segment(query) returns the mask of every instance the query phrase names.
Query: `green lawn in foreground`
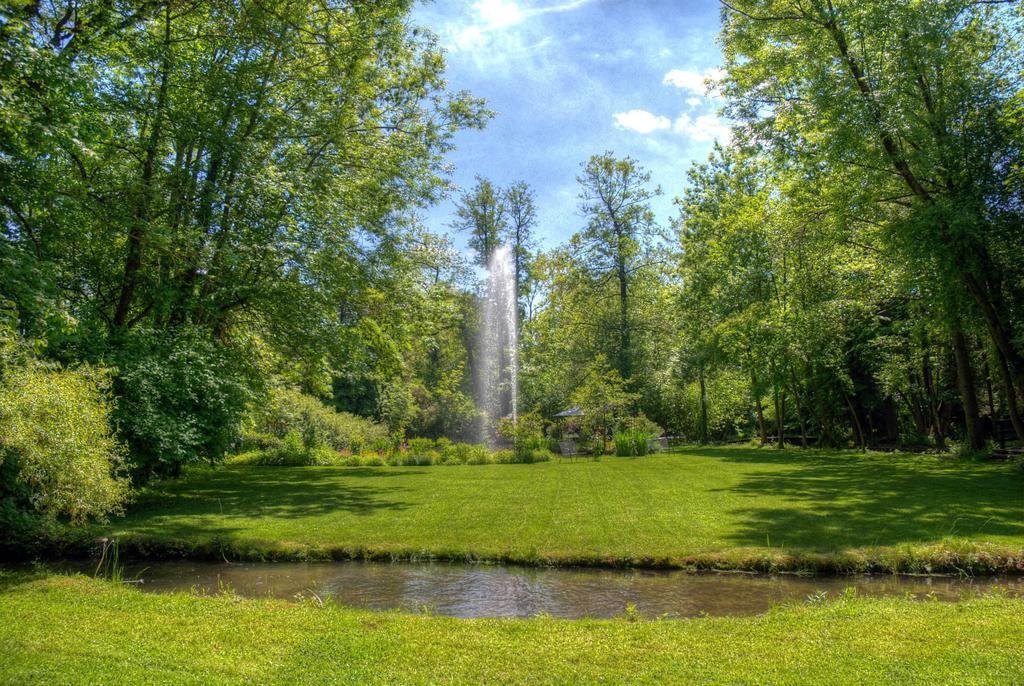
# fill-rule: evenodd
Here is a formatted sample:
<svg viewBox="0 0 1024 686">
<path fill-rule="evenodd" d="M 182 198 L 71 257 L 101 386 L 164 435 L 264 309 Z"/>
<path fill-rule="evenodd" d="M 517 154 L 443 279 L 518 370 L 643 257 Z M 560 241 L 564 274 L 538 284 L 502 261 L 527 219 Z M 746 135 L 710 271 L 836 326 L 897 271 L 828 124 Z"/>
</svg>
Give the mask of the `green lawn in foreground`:
<svg viewBox="0 0 1024 686">
<path fill-rule="evenodd" d="M 1007 684 L 1023 682 L 1024 600 L 989 598 L 951 604 L 893 599 L 836 600 L 820 606 L 786 606 L 757 617 L 627 622 L 623 620 L 468 620 L 216 597 L 153 595 L 84 578 L 54 577 L 22 583 L 9 577 L 0 593 L 0 683 L 122 684 L 189 684 L 258 683 L 262 684 L 505 683 L 556 684 L 584 683 L 871 684 Z"/>
<path fill-rule="evenodd" d="M 522 559 L 678 558 L 696 554 L 744 549 L 834 552 L 864 547 L 917 545 L 955 539 L 994 543 L 1014 551 L 1024 550 L 1024 472 L 1005 464 L 952 461 L 929 456 L 783 451 L 764 449 L 703 448 L 642 458 L 605 457 L 601 461 L 511 465 L 353 468 L 339 467 L 231 467 L 193 471 L 183 480 L 163 482 L 144 495 L 125 519 L 114 522 L 112 532 L 128 538 L 197 543 L 219 540 L 239 552 L 247 547 L 354 549 Z"/>
</svg>

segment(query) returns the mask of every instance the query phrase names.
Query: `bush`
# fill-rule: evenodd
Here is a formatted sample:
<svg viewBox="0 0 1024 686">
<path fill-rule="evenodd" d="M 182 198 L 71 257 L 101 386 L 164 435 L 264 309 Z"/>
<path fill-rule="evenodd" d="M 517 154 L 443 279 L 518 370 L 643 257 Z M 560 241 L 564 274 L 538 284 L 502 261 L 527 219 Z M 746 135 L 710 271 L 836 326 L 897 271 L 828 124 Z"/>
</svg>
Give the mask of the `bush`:
<svg viewBox="0 0 1024 686">
<path fill-rule="evenodd" d="M 307 446 L 326 445 L 337 451 L 349 450 L 354 453 L 379 445 L 390 446 L 386 428 L 368 419 L 343 412 L 337 412 L 316 398 L 293 390 L 276 388 L 270 391 L 266 403 L 251 412 L 247 436 L 268 435 L 282 438 L 291 431 L 298 431 Z"/>
<path fill-rule="evenodd" d="M 330 447 L 322 444 L 309 446 L 298 431 L 293 430 L 282 439 L 278 447 L 257 453 L 257 457 L 249 463 L 264 466 L 322 466 L 342 464 L 345 457 Z"/>
<path fill-rule="evenodd" d="M 264 452 L 259 464 L 265 465 L 288 466 L 300 466 L 312 464 L 312 452 L 305 442 L 302 435 L 297 430 L 291 430 L 283 439 L 277 448 Z"/>
<path fill-rule="evenodd" d="M 403 464 L 433 464 L 435 456 L 435 444 L 433 440 L 428 438 L 414 438 L 409 441 L 407 451 L 410 462 L 403 462 Z"/>
<path fill-rule="evenodd" d="M 506 464 L 515 463 L 517 460 L 517 456 L 515 451 L 507 449 L 494 451 L 492 455 L 493 463 L 502 464 Z"/>
<path fill-rule="evenodd" d="M 117 355 L 118 372 L 114 388 L 119 399 L 114 419 L 130 449 L 130 461 L 137 479 L 144 482 L 151 476 L 178 476 L 183 465 L 205 459 L 219 460 L 240 435 L 242 417 L 257 386 L 255 373 L 240 352 L 215 341 L 199 331 L 187 328 L 163 333 L 142 329 L 133 331 Z"/>
<path fill-rule="evenodd" d="M 427 466 L 434 463 L 434 455 L 433 451 L 421 451 L 415 452 L 411 450 L 400 450 L 392 454 L 389 464 L 404 466 L 418 466 L 423 465 Z"/>
<path fill-rule="evenodd" d="M 492 462 L 490 451 L 483 445 L 469 445 L 467 464 L 476 465 L 487 464 Z"/>
<path fill-rule="evenodd" d="M 0 527 L 7 535 L 32 528 L 37 516 L 47 517 L 66 516 L 76 524 L 90 518 L 103 519 L 107 514 L 120 511 L 128 496 L 128 481 L 120 475 L 123 463 L 123 448 L 114 437 L 110 422 L 111 410 L 103 393 L 104 377 L 90 370 L 46 369 L 33 361 L 7 369 L 0 386 L 0 506 Z"/>
<path fill-rule="evenodd" d="M 531 456 L 531 462 L 545 462 L 550 461 L 553 457 L 553 452 L 546 448 L 539 448 L 532 451 Z"/>
<path fill-rule="evenodd" d="M 241 452 L 254 451 L 260 451 L 278 448 L 281 444 L 281 438 L 270 433 L 252 432 L 244 432 L 241 439 L 240 448 Z"/>
<path fill-rule="evenodd" d="M 499 435 L 508 440 L 512 441 L 517 457 L 516 461 L 525 463 L 531 461 L 531 455 L 534 450 L 547 447 L 547 440 L 544 435 L 544 422 L 537 410 L 520 415 L 515 423 L 510 417 L 500 420 L 498 431 Z"/>
<path fill-rule="evenodd" d="M 443 464 L 467 464 L 470 458 L 472 446 L 464 443 L 453 443 L 442 448 L 441 455 L 441 460 Z"/>
<path fill-rule="evenodd" d="M 648 441 L 650 437 L 645 430 L 638 428 L 632 428 L 617 432 L 614 436 L 614 448 L 616 456 L 642 456 L 648 454 Z"/>
<path fill-rule="evenodd" d="M 364 453 L 359 455 L 359 466 L 367 466 L 371 467 L 384 466 L 385 462 L 381 455 L 374 453 Z"/>
<path fill-rule="evenodd" d="M 631 456 L 632 454 L 633 445 L 631 436 L 625 432 L 619 432 L 614 435 L 613 441 L 614 443 L 614 451 L 617 456 Z"/>
</svg>

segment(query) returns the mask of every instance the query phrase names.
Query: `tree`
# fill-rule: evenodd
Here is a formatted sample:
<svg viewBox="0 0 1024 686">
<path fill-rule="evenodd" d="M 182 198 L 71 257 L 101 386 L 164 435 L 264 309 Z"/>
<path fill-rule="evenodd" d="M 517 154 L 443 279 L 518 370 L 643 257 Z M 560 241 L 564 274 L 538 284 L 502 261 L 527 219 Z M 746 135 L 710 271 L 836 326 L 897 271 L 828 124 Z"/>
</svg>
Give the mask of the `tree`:
<svg viewBox="0 0 1024 686">
<path fill-rule="evenodd" d="M 203 340 L 217 349 L 209 359 L 228 359 L 259 350 L 260 373 L 250 377 L 235 368 L 229 383 L 285 383 L 324 396 L 335 376 L 361 375 L 368 364 L 385 383 L 396 376 L 407 341 L 404 301 L 419 297 L 409 275 L 413 210 L 437 199 L 449 187 L 443 158 L 459 129 L 482 126 L 491 115 L 475 97 L 446 90 L 443 54 L 435 36 L 410 24 L 407 0 L 370 3 L 242 2 L 176 3 L 165 0 L 132 4 L 88 0 L 74 3 L 18 3 L 4 19 L 0 69 L 0 294 L 16 303 L 19 330 L 46 342 L 46 355 L 65 362 L 88 361 L 131 372 L 138 337 Z M 211 445 L 185 431 L 160 433 L 179 444 L 136 440 L 158 426 L 235 423 L 222 415 L 216 394 L 198 395 L 185 411 L 174 394 L 174 383 L 155 383 L 146 405 L 182 415 L 123 414 L 121 428 L 133 447 L 159 443 L 161 454 L 190 455 Z M 127 378 L 114 382 L 120 393 L 146 385 Z M 174 370 L 162 370 L 154 379 L 176 379 Z"/>
<path fill-rule="evenodd" d="M 519 181 L 512 184 L 504 193 L 504 199 L 507 210 L 507 241 L 513 251 L 517 293 L 517 300 L 519 304 L 519 322 L 521 327 L 526 315 L 526 301 L 531 290 L 530 264 L 536 244 L 534 233 L 537 221 L 534 192 L 526 182 Z"/>
<path fill-rule="evenodd" d="M 654 217 L 649 205 L 651 199 L 661 193 L 660 189 L 648 190 L 650 175 L 631 158 L 617 159 L 609 152 L 591 157 L 582 167 L 583 171 L 577 180 L 580 185 L 580 209 L 587 221 L 587 227 L 573 238 L 572 247 L 575 257 L 596 272 L 599 280 L 610 278 L 617 284 L 618 312 L 616 367 L 621 377 L 629 382 L 633 375 L 632 325 L 630 314 L 630 289 L 636 273 L 643 265 L 646 244 L 655 232 Z"/>
<path fill-rule="evenodd" d="M 609 367 L 607 360 L 603 355 L 598 355 L 588 367 L 581 381 L 572 395 L 572 402 L 584 412 L 583 424 L 585 432 L 593 437 L 599 435 L 602 443 L 602 452 L 606 452 L 608 437 L 621 419 L 629 414 L 629 409 L 636 400 L 636 395 L 627 391 L 625 383 L 618 371 Z"/>
<path fill-rule="evenodd" d="M 451 225 L 454 230 L 469 233 L 468 244 L 475 254 L 475 260 L 478 265 L 486 267 L 492 254 L 501 244 L 507 229 L 507 207 L 502 192 L 487 179 L 477 175 L 474 187 L 464 193 L 456 205 L 456 218 Z"/>
<path fill-rule="evenodd" d="M 967 306 L 982 323 L 1007 372 L 1006 397 L 1018 395 L 1024 387 L 1024 358 L 1018 345 L 1022 294 L 1014 285 L 1023 238 L 1019 228 L 1021 188 L 1010 176 L 1020 165 L 1020 135 L 1006 115 L 1019 91 L 1021 46 L 1006 7 L 970 1 L 843 3 L 821 0 L 796 5 L 778 0 L 746 0 L 724 4 L 722 34 L 728 73 L 729 114 L 746 124 L 746 138 L 770 145 L 778 156 L 801 168 L 824 192 L 823 199 L 850 201 L 850 189 L 863 189 L 854 200 L 855 208 L 875 204 L 886 212 L 881 238 L 938 300 L 956 304 L 948 312 Z M 835 202 L 834 214 L 852 215 Z"/>
</svg>

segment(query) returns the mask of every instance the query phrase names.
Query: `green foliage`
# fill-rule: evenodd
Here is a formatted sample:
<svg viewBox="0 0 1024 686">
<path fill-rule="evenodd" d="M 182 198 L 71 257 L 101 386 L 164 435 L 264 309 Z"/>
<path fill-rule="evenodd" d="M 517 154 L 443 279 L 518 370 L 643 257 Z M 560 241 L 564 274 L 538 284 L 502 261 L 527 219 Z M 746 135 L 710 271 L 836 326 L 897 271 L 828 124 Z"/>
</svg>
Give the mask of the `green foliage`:
<svg viewBox="0 0 1024 686">
<path fill-rule="evenodd" d="M 507 207 L 500 191 L 487 179 L 477 175 L 475 186 L 464 194 L 456 207 L 456 219 L 452 226 L 457 231 L 463 231 L 469 234 L 468 245 L 474 253 L 475 262 L 480 266 L 486 266 L 494 250 L 500 246 L 507 228 L 506 221 Z"/>
<path fill-rule="evenodd" d="M 519 415 L 516 422 L 510 417 L 502 418 L 499 423 L 498 430 L 498 435 L 511 442 L 518 462 L 528 462 L 533 461 L 531 456 L 535 450 L 547 447 L 547 440 L 545 436 L 545 423 L 538 410 L 533 410 Z"/>
<path fill-rule="evenodd" d="M 490 463 L 491 459 L 490 452 L 485 445 L 473 445 L 469 447 L 466 464 L 475 465 L 481 465 Z"/>
<path fill-rule="evenodd" d="M 293 432 L 298 434 L 306 447 L 325 445 L 337 451 L 347 450 L 356 453 L 366 448 L 376 449 L 381 444 L 388 444 L 388 435 L 386 427 L 367 419 L 343 412 L 337 412 L 316 398 L 290 389 L 274 388 L 269 391 L 265 400 L 252 405 L 248 419 L 249 429 L 246 434 L 252 440 L 261 435 L 271 435 L 282 439 Z"/>
<path fill-rule="evenodd" d="M 508 449 L 501 449 L 493 452 L 492 456 L 493 458 L 493 462 L 497 464 L 510 464 L 518 462 L 516 451 Z"/>
<path fill-rule="evenodd" d="M 529 461 L 534 463 L 541 462 L 550 462 L 554 456 L 553 452 L 546 448 L 537 448 L 531 451 Z"/>
<path fill-rule="evenodd" d="M 648 454 L 648 441 L 650 437 L 649 433 L 642 428 L 629 428 L 615 433 L 614 438 L 614 447 L 615 455 L 620 456 L 642 456 Z"/>
<path fill-rule="evenodd" d="M 237 437 L 240 411 L 261 385 L 285 384 L 324 396 L 337 378 L 359 390 L 358 411 L 382 419 L 395 434 L 414 424 L 418 407 L 410 391 L 421 379 L 443 416 L 430 430 L 447 431 L 473 412 L 467 402 L 457 306 L 469 299 L 455 287 L 462 265 L 410 221 L 417 210 L 445 193 L 449 172 L 444 157 L 459 130 L 482 127 L 491 116 L 480 99 L 447 89 L 444 53 L 436 37 L 414 25 L 406 0 L 325 5 L 240 3 L 107 3 L 88 0 L 73 7 L 17 2 L 0 12 L 0 225 L 0 303 L 14 302 L 18 329 L 54 359 L 116 367 L 117 424 L 130 449 L 129 462 L 137 476 L 173 474 L 196 459 L 217 459 Z M 427 358 L 442 348 L 444 381 L 426 379 Z"/>
<path fill-rule="evenodd" d="M 322 466 L 347 464 L 346 460 L 351 456 L 343 455 L 323 444 L 307 445 L 301 434 L 293 429 L 282 439 L 277 440 L 272 447 L 241 452 L 230 456 L 224 462 L 233 465 L 271 466 Z"/>
<path fill-rule="evenodd" d="M 464 443 L 452 443 L 441 448 L 441 464 L 467 464 L 472 454 L 472 445 Z"/>
<path fill-rule="evenodd" d="M 129 446 L 130 464 L 135 474 L 143 480 L 152 475 L 178 475 L 184 465 L 204 460 L 217 461 L 240 436 L 243 415 L 258 386 L 253 369 L 245 362 L 242 352 L 228 347 L 196 329 L 181 329 L 168 333 L 136 328 L 119 351 L 115 387 L 119 400 L 114 416 L 120 432 Z"/>
<path fill-rule="evenodd" d="M 102 519 L 111 513 L 119 513 L 128 496 L 128 484 L 121 474 L 124 452 L 111 429 L 111 409 L 106 394 L 106 379 L 99 372 L 88 369 L 71 370 L 45 367 L 34 361 L 4 369 L 0 382 L 0 494 L 0 516 L 7 534 L 31 528 L 33 513 L 47 517 L 65 516 L 77 525 L 90 518 Z"/>
<path fill-rule="evenodd" d="M 637 399 L 637 395 L 626 390 L 624 381 L 617 370 L 609 368 L 606 358 L 599 354 L 588 367 L 584 377 L 572 395 L 573 403 L 583 410 L 582 426 L 585 436 L 594 438 L 602 444 L 602 450 L 609 434 L 620 421 L 629 414 L 630 408 Z"/>
</svg>

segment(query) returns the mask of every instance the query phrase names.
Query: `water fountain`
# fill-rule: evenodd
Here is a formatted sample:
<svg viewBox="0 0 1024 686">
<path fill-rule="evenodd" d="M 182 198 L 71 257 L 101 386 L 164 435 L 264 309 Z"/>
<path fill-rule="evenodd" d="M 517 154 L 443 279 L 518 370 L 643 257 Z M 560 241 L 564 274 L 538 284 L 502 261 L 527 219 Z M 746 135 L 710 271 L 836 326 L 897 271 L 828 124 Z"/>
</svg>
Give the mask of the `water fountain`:
<svg viewBox="0 0 1024 686">
<path fill-rule="evenodd" d="M 492 444 L 496 441 L 496 431 L 500 419 L 512 415 L 513 421 L 517 420 L 518 381 L 518 311 L 516 279 L 512 250 L 506 245 L 493 251 L 487 263 L 487 287 L 481 307 L 481 313 L 476 380 L 478 405 L 483 413 L 480 440 Z"/>
</svg>

